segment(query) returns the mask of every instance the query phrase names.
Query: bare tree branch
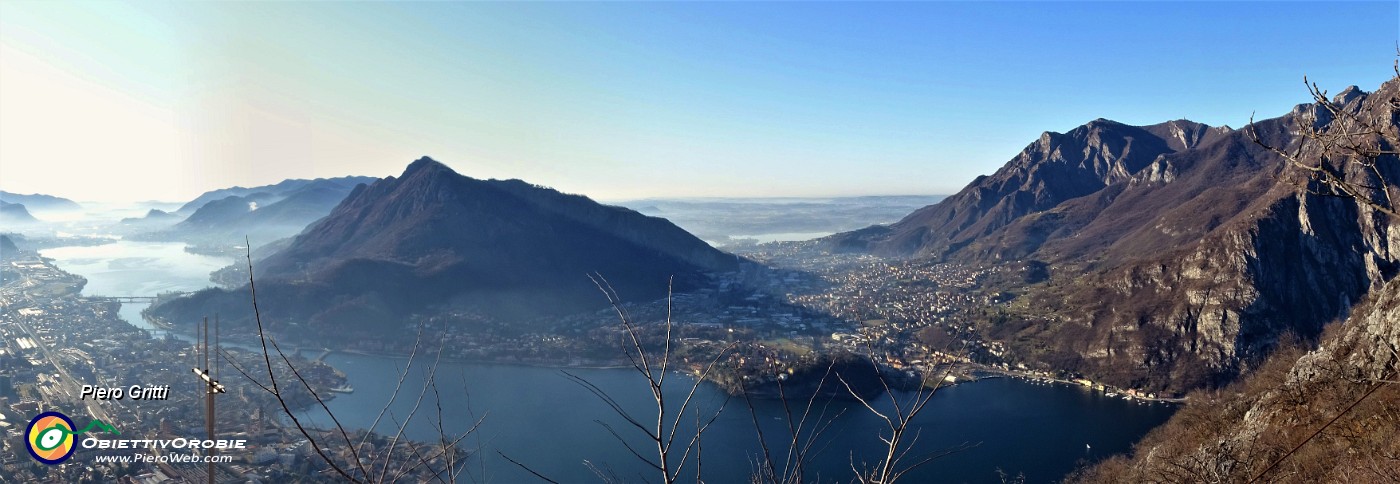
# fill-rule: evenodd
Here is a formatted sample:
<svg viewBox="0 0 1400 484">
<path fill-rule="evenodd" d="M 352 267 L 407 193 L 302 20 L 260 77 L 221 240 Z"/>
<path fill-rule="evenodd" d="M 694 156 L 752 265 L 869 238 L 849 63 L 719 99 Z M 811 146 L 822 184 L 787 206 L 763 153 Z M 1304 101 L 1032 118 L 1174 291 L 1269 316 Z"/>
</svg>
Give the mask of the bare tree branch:
<svg viewBox="0 0 1400 484">
<path fill-rule="evenodd" d="M 308 441 L 318 455 L 340 475 L 348 481 L 357 483 L 361 481 L 353 477 L 343 469 L 327 455 L 322 447 L 311 435 L 292 411 L 280 392 L 276 376 L 273 370 L 269 352 L 267 348 L 267 341 L 257 302 L 251 257 L 250 241 L 245 237 L 245 256 L 248 262 L 249 276 L 249 288 L 260 341 L 273 396 L 278 400 L 284 412 L 292 421 L 294 425 Z"/>
<path fill-rule="evenodd" d="M 668 282 L 667 314 L 663 329 L 665 340 L 659 355 L 650 353 L 642 341 L 641 330 L 624 307 L 619 296 L 604 276 L 595 273 L 587 275 L 604 295 L 618 316 L 624 330 L 624 342 L 622 351 L 634 369 L 646 380 L 655 408 L 655 424 L 648 426 L 629 413 L 607 392 L 578 375 L 564 371 L 566 377 L 588 390 L 628 423 L 643 433 L 654 448 L 655 460 L 645 457 L 627 441 L 609 424 L 599 421 L 602 426 L 619 441 L 635 456 L 662 474 L 662 483 L 671 484 L 680 478 L 694 451 L 696 462 L 700 459 L 698 450 L 704 433 L 716 420 L 728 402 L 728 397 L 703 424 L 696 410 L 697 426 L 693 435 L 677 450 L 677 440 L 684 417 L 691 408 L 699 388 L 712 373 L 718 363 L 732 348 L 732 344 L 718 351 L 707 365 L 697 374 L 674 416 L 669 416 L 664 388 L 667 370 L 671 367 L 674 331 L 670 293 L 671 287 Z M 697 463 L 697 477 L 701 465 Z"/>
<path fill-rule="evenodd" d="M 1395 120 L 1400 111 L 1400 99 L 1385 100 L 1384 112 L 1365 119 L 1360 111 L 1338 104 L 1327 97 L 1327 92 L 1304 77 L 1304 85 L 1313 99 L 1313 109 L 1300 111 L 1295 119 L 1297 139 L 1291 148 L 1276 146 L 1264 140 L 1252 115 L 1246 130 L 1252 141 L 1283 159 L 1287 165 L 1300 171 L 1321 187 L 1315 189 L 1305 186 L 1311 194 L 1347 197 L 1391 217 L 1400 217 L 1400 189 L 1390 183 L 1381 167 L 1385 163 L 1395 166 L 1400 137 Z M 1392 81 L 1400 80 L 1400 70 Z M 1324 113 L 1326 119 L 1320 119 L 1319 113 Z"/>
</svg>

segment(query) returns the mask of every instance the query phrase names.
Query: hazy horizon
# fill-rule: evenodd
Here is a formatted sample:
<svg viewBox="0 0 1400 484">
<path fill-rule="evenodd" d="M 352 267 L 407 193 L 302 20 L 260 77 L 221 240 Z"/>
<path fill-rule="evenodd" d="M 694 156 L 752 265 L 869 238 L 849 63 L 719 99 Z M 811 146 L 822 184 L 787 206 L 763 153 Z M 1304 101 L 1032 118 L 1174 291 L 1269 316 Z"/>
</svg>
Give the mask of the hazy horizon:
<svg viewBox="0 0 1400 484">
<path fill-rule="evenodd" d="M 1041 3 L 787 4 L 158 3 L 9 1 L 0 15 L 0 189 L 100 202 L 186 201 L 210 189 L 271 184 L 289 178 L 398 175 L 410 161 L 426 154 L 473 178 L 516 178 L 609 202 L 651 198 L 818 197 L 954 193 L 977 175 L 990 174 L 1046 130 L 1063 132 L 1099 117 L 1141 126 L 1180 118 L 1239 128 L 1252 114 L 1270 119 L 1307 100 L 1302 75 L 1334 93 L 1353 84 L 1370 91 L 1391 75 L 1400 6 L 1393 2 L 1317 3 Z M 1348 29 L 1315 28 L 1332 22 Z"/>
<path fill-rule="evenodd" d="M 655 201 L 682 202 L 716 202 L 763 201 L 771 203 L 780 203 L 786 200 L 797 202 L 809 202 L 813 201 L 866 198 L 944 197 L 953 193 L 906 193 L 835 195 L 821 195 L 785 196 L 781 195 L 731 196 L 716 195 L 680 196 L 671 197 L 659 196 L 609 198 L 593 196 L 585 193 L 564 192 L 572 194 L 587 196 L 591 199 L 601 203 L 612 204 L 639 203 Z M 124 207 L 135 205 L 164 205 L 175 207 L 188 203 L 199 195 L 210 191 L 238 187 L 248 188 L 273 184 L 289 179 L 280 179 L 266 184 L 250 185 L 229 185 L 213 187 L 196 194 L 188 199 L 137 199 L 105 200 L 74 198 L 68 199 L 81 204 L 94 204 Z M 16 190 L 0 187 L 3 191 L 20 195 L 55 195 L 50 193 Z M 39 208 L 29 211 L 52 212 L 48 209 Z"/>
</svg>

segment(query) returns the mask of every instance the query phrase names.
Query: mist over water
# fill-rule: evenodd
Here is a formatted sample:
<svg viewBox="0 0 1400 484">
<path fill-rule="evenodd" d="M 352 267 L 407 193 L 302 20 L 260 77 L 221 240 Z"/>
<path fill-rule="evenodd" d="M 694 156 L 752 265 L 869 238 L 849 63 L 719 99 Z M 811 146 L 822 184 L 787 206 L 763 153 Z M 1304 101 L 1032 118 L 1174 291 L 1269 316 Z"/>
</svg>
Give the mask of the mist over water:
<svg viewBox="0 0 1400 484">
<path fill-rule="evenodd" d="M 879 224 L 895 222 L 917 209 L 937 202 L 945 198 L 940 195 L 918 195 L 914 196 L 884 196 L 817 198 L 726 198 L 650 199 L 623 201 L 618 203 L 648 216 L 663 217 L 714 246 L 808 240 Z"/>
<path fill-rule="evenodd" d="M 213 286 L 209 279 L 210 272 L 233 263 L 232 259 L 190 253 L 185 251 L 186 244 L 179 242 L 151 242 L 118 240 L 106 245 L 61 247 L 39 250 L 41 256 L 53 259 L 55 264 L 65 271 L 83 276 L 88 280 L 81 293 L 86 296 L 151 296 L 170 291 L 193 291 Z M 150 303 L 123 303 L 119 315 L 129 323 L 160 335 L 166 331 L 149 324 L 139 315 Z"/>
<path fill-rule="evenodd" d="M 434 376 L 441 401 L 429 389 L 415 414 L 413 408 L 427 378 L 426 368 L 432 360 L 420 354 L 405 380 L 402 392 L 376 429 L 389 432 L 411 414 L 415 415 L 406 429 L 408 437 L 437 442 L 438 402 L 448 432 L 462 432 L 484 416 L 479 433 L 461 442 L 464 449 L 479 451 L 484 460 L 472 460 L 472 473 L 488 482 L 536 482 L 529 474 L 498 457 L 498 450 L 561 482 L 597 481 L 585 461 L 630 480 L 654 481 L 653 471 L 634 457 L 595 420 L 608 423 L 630 440 L 639 435 L 594 396 L 565 378 L 559 369 L 507 365 L 443 362 Z M 1039 385 L 1011 379 L 993 379 L 943 389 L 916 422 L 920 436 L 915 455 L 975 443 L 975 447 L 935 461 L 910 475 L 910 482 L 998 482 L 998 467 L 1013 476 L 1023 472 L 1030 483 L 1059 479 L 1083 460 L 1096 460 L 1128 449 L 1141 435 L 1170 417 L 1174 407 L 1131 403 L 1076 387 Z M 87 277 L 84 295 L 143 296 L 171 290 L 191 291 L 210 286 L 208 274 L 233 260 L 185 253 L 181 243 L 121 241 L 100 246 L 55 248 L 42 251 L 62 269 Z M 818 445 L 809 472 L 818 472 L 820 482 L 849 481 L 851 461 L 873 460 L 879 444 L 875 436 L 884 423 L 854 402 L 833 401 L 824 407 L 833 423 Z M 325 361 L 345 372 L 355 393 L 338 395 L 329 404 L 342 423 L 354 428 L 369 427 L 388 400 L 407 358 L 333 353 Z M 731 399 L 703 440 L 704 479 L 709 482 L 746 482 L 752 459 L 759 451 L 753 420 L 741 399 Z M 569 369 L 606 391 L 646 422 L 651 404 L 644 380 L 631 370 Z M 779 401 L 755 401 L 758 419 L 775 452 L 786 450 L 784 411 Z M 725 403 L 725 395 L 713 385 L 702 384 L 696 400 L 703 418 Z M 679 402 L 691 379 L 675 373 L 668 377 L 672 402 Z M 144 304 L 124 304 L 120 314 L 132 324 L 150 329 L 138 315 Z M 320 410 L 303 413 L 324 425 L 328 420 Z M 695 415 L 688 413 L 682 427 L 693 427 Z M 888 409 L 888 399 L 882 395 L 876 408 Z"/>
<path fill-rule="evenodd" d="M 153 296 L 160 292 L 177 291 L 191 291 L 213 286 L 209 279 L 210 272 L 233 263 L 233 259 L 188 253 L 184 251 L 186 244 L 179 242 L 150 242 L 121 240 L 106 245 L 62 247 L 41 250 L 39 255 L 52 259 L 65 271 L 81 275 L 89 280 L 82 293 L 89 296 Z"/>
</svg>

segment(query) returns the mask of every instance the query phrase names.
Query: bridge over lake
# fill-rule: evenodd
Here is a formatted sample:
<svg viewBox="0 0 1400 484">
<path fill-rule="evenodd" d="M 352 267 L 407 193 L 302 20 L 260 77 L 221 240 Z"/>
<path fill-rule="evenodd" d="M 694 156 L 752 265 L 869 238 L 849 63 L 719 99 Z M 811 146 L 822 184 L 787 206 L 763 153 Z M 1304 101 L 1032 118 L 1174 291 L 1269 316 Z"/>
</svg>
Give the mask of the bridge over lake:
<svg viewBox="0 0 1400 484">
<path fill-rule="evenodd" d="M 84 296 L 84 299 L 91 301 L 112 301 L 126 303 L 149 303 L 154 302 L 158 297 L 181 296 L 189 293 L 187 292 L 173 292 L 169 293 L 164 293 L 158 296 L 104 296 L 100 295 Z"/>
</svg>

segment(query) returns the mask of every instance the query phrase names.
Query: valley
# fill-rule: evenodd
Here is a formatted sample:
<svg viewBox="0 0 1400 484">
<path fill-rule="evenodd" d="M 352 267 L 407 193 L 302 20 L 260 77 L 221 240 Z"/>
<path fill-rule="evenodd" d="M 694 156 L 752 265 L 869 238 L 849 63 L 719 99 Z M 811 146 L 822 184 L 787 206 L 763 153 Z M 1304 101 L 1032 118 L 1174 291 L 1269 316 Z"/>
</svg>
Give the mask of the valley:
<svg viewBox="0 0 1400 484">
<path fill-rule="evenodd" d="M 0 0 L 0 447 L 0 483 L 623 483 L 1307 483 L 1400 481 L 1400 186 L 1400 2 L 191 2 Z"/>
</svg>

